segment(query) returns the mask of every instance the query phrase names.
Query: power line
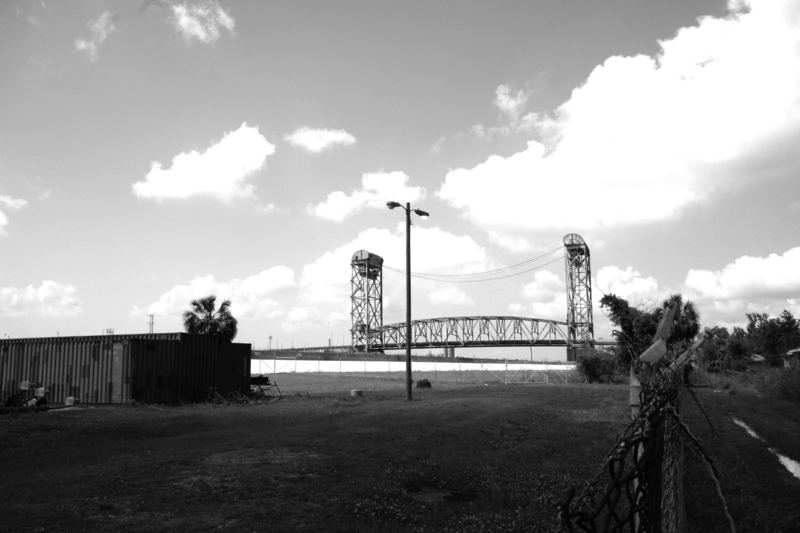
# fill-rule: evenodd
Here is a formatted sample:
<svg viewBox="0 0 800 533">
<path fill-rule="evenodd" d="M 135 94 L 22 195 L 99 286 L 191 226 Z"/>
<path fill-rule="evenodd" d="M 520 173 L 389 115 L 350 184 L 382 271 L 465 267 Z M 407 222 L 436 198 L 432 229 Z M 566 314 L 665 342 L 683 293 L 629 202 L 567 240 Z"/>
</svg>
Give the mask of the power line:
<svg viewBox="0 0 800 533">
<path fill-rule="evenodd" d="M 561 249 L 561 246 L 555 249 L 534 258 L 509 266 L 477 273 L 463 274 L 435 274 L 411 273 L 411 276 L 420 279 L 448 283 L 475 283 L 500 280 L 517 276 L 541 269 L 562 259 L 558 257 L 539 265 L 515 272 L 505 273 L 512 269 L 524 265 L 543 258 L 551 254 L 555 251 Z M 386 269 L 398 273 L 405 274 L 405 271 L 386 266 L 383 267 Z"/>
<path fill-rule="evenodd" d="M 528 264 L 548 256 L 562 249 L 562 245 L 555 248 L 545 253 L 527 260 L 514 264 L 494 269 L 475 273 L 457 274 L 418 273 L 417 274 L 430 277 L 443 278 L 466 278 L 482 276 L 488 274 L 492 274 L 511 270 L 522 265 Z"/>
</svg>

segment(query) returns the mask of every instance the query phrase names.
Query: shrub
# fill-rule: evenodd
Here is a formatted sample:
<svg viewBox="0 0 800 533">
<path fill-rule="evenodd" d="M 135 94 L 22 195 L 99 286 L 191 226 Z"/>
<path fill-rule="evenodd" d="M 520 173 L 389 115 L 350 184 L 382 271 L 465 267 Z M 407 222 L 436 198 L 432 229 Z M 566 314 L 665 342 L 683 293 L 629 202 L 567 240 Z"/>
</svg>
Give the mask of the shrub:
<svg viewBox="0 0 800 533">
<path fill-rule="evenodd" d="M 765 375 L 761 387 L 763 392 L 768 395 L 783 399 L 800 402 L 800 364 L 793 364 L 789 368 L 772 370 Z"/>
<path fill-rule="evenodd" d="M 617 359 L 614 354 L 600 351 L 593 351 L 579 355 L 577 362 L 577 367 L 580 374 L 589 382 L 605 382 L 610 383 L 617 369 Z"/>
</svg>

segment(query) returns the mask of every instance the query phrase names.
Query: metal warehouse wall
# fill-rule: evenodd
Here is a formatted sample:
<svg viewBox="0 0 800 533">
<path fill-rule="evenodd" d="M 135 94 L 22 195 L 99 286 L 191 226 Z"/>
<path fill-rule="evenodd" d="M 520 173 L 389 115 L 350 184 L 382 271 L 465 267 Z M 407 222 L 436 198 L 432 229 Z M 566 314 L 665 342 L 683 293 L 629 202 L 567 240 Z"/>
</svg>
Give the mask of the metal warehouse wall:
<svg viewBox="0 0 800 533">
<path fill-rule="evenodd" d="M 214 337 L 195 335 L 182 335 L 181 341 L 162 341 L 156 342 L 143 340 L 131 341 L 130 350 L 132 385 L 132 397 L 138 401 L 156 403 L 172 403 L 180 401 L 196 401 L 206 399 L 212 389 L 222 394 L 233 392 L 245 393 L 249 390 L 250 370 L 250 345 L 224 342 Z"/>
<path fill-rule="evenodd" d="M 250 344 L 228 343 L 215 337 L 177 333 L 158 334 L 36 338 L 0 340 L 0 399 L 18 393 L 20 381 L 29 381 L 47 389 L 48 400 L 59 404 L 72 395 L 82 403 L 127 403 L 132 401 L 153 402 L 197 401 L 206 398 L 211 388 L 221 393 L 246 392 L 249 386 Z"/>
</svg>

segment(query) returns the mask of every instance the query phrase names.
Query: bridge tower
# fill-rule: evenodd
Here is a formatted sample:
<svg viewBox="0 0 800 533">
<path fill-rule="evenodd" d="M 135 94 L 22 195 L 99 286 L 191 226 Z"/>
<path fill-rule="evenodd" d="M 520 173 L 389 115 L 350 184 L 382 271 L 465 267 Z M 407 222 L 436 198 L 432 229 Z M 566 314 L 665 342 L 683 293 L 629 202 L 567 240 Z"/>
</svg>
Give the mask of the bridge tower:
<svg viewBox="0 0 800 533">
<path fill-rule="evenodd" d="M 362 351 L 369 351 L 373 345 L 382 345 L 383 310 L 382 291 L 382 270 L 383 258 L 364 250 L 359 250 L 352 256 L 351 265 L 352 269 L 351 278 L 351 342 L 353 350 Z"/>
<path fill-rule="evenodd" d="M 565 272 L 567 295 L 567 357 L 569 361 L 575 361 L 579 353 L 590 348 L 594 342 L 592 304 L 590 254 L 589 249 L 581 236 L 573 233 L 564 236 L 563 241 L 565 248 Z"/>
</svg>

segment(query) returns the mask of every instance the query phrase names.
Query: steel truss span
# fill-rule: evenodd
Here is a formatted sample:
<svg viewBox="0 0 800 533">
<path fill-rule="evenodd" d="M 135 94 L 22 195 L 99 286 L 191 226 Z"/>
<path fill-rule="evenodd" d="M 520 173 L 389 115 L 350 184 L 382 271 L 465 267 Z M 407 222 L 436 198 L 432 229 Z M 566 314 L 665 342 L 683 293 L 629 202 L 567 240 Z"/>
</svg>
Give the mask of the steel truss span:
<svg viewBox="0 0 800 533">
<path fill-rule="evenodd" d="M 412 321 L 412 348 L 457 347 L 502 346 L 565 346 L 567 342 L 567 323 L 553 320 L 508 316 L 470 316 L 468 317 L 447 317 Z M 405 348 L 406 342 L 406 323 L 398 323 L 382 326 L 380 338 L 382 342 L 375 342 L 369 346 L 369 351 Z"/>
</svg>

